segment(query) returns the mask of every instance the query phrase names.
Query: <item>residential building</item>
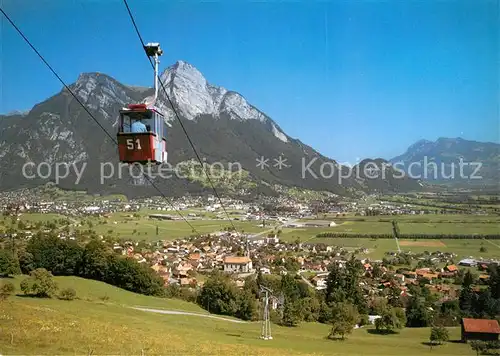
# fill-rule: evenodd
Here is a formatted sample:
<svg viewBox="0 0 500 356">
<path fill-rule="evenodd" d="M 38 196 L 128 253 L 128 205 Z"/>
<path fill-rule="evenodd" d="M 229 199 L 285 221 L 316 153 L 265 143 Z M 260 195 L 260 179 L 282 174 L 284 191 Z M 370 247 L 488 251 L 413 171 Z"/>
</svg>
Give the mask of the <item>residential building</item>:
<svg viewBox="0 0 500 356">
<path fill-rule="evenodd" d="M 235 273 L 248 273 L 253 271 L 252 262 L 250 258 L 248 257 L 229 256 L 224 258 L 224 272 Z"/>
</svg>

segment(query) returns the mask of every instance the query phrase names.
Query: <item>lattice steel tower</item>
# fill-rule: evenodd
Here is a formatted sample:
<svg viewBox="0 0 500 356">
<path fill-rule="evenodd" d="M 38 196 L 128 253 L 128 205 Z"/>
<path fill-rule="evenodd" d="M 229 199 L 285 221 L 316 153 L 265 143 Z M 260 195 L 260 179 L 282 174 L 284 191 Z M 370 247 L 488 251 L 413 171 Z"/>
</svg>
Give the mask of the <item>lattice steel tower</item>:
<svg viewBox="0 0 500 356">
<path fill-rule="evenodd" d="M 269 297 L 272 296 L 272 290 L 263 286 L 260 286 L 260 291 L 264 294 L 263 301 L 264 306 L 263 311 L 262 325 L 261 334 L 261 338 L 265 340 L 272 340 L 271 329 L 270 314 Z"/>
</svg>

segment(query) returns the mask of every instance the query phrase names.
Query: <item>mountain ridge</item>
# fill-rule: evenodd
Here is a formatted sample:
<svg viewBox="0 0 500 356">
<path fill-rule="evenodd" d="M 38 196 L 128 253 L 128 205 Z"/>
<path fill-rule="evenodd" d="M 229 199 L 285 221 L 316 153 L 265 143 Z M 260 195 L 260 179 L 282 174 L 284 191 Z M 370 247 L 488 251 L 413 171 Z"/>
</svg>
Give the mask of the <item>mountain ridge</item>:
<svg viewBox="0 0 500 356">
<path fill-rule="evenodd" d="M 165 113 L 166 120 L 169 124 L 167 147 L 170 163 L 175 165 L 195 158 L 182 130 L 186 129 L 200 156 L 210 164 L 216 162 L 227 164 L 238 161 L 247 173 L 246 177 L 252 181 L 253 191 L 269 191 L 268 187 L 275 184 L 332 192 L 336 194 L 345 195 L 358 191 L 370 191 L 374 185 L 388 191 L 420 189 L 418 182 L 407 180 L 396 185 L 390 183 L 374 184 L 365 177 L 341 177 L 349 172 L 347 167 L 335 167 L 336 161 L 325 156 L 300 141 L 287 135 L 276 122 L 249 102 L 238 92 L 211 84 L 205 78 L 195 67 L 185 61 L 178 61 L 162 73 L 161 77 L 169 96 L 169 101 L 160 88 L 156 105 Z M 27 178 L 16 168 L 35 163 L 27 172 L 32 176 L 34 168 L 45 162 L 52 165 L 65 164 L 71 166 L 86 165 L 86 173 L 76 184 L 77 172 L 73 172 L 57 183 L 63 188 L 84 190 L 101 193 L 122 193 L 136 195 L 159 195 L 152 186 L 131 187 L 127 178 L 114 176 L 102 183 L 102 163 L 118 164 L 116 146 L 87 114 L 64 87 L 60 92 L 37 104 L 24 116 L 4 116 L 0 128 L 0 160 L 1 183 L 3 189 L 39 185 L 48 182 L 43 177 Z M 126 85 L 106 74 L 97 72 L 81 73 L 69 87 L 104 128 L 114 137 L 119 109 L 128 104 L 142 102 L 153 94 L 153 89 Z M 170 195 L 179 195 L 187 192 L 198 194 L 207 190 L 200 182 L 177 177 L 165 181 L 155 181 L 159 187 Z M 258 167 L 256 160 L 262 157 L 268 160 L 267 167 Z M 284 158 L 287 163 L 284 167 L 275 164 L 278 158 Z M 180 127 L 174 113 L 174 109 L 179 115 L 184 127 Z M 326 170 L 329 174 L 316 176 Z"/>
<path fill-rule="evenodd" d="M 409 146 L 404 153 L 389 160 L 392 164 L 402 163 L 407 168 L 413 163 L 420 167 L 415 170 L 416 175 L 427 175 L 423 180 L 436 181 L 458 181 L 477 180 L 473 183 L 481 183 L 490 184 L 500 181 L 500 144 L 492 142 L 484 142 L 472 140 L 468 140 L 460 137 L 454 138 L 440 137 L 434 141 L 426 140 L 420 140 Z M 460 161 L 464 165 L 462 173 L 452 175 L 460 165 Z M 424 172 L 422 166 L 429 166 L 429 171 Z M 481 179 L 472 178 L 480 175 Z M 437 169 L 433 166 L 436 165 Z"/>
</svg>

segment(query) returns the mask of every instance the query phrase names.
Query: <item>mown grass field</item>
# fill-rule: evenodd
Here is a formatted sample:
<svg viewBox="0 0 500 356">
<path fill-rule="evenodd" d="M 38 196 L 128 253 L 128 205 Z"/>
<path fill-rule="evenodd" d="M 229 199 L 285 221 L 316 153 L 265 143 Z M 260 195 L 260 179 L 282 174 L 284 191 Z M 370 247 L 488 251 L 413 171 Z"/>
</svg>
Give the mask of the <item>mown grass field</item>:
<svg viewBox="0 0 500 356">
<path fill-rule="evenodd" d="M 392 239 L 378 239 L 349 237 L 317 238 L 317 234 L 328 232 L 336 233 L 369 234 L 391 233 L 392 226 L 390 222 L 377 222 L 372 220 L 367 222 L 357 221 L 340 222 L 336 227 L 292 228 L 283 228 L 280 237 L 286 241 L 295 241 L 299 238 L 301 242 L 320 243 L 344 247 L 348 249 L 366 248 L 370 251 L 366 256 L 372 258 L 380 259 L 388 252 L 397 252 L 396 240 Z M 414 253 L 430 252 L 437 251 L 455 253 L 460 258 L 472 256 L 478 258 L 500 258 L 500 241 L 496 240 L 472 239 L 442 239 L 408 240 L 400 239 L 400 247 L 402 251 L 410 251 Z M 432 224 L 439 228 L 431 228 L 428 223 L 403 223 L 399 223 L 401 233 L 444 234 L 472 234 L 476 231 L 482 231 L 478 234 L 499 233 L 498 224 L 490 223 L 479 224 L 475 223 L 440 223 Z M 481 247 L 485 247 L 486 251 L 480 251 Z"/>
<path fill-rule="evenodd" d="M 338 216 L 331 214 L 327 214 L 325 218 L 322 214 L 317 215 L 319 219 L 326 219 L 335 221 L 362 220 L 369 222 L 389 222 L 393 220 L 396 220 L 400 222 L 437 222 L 435 223 L 441 222 L 445 223 L 452 222 L 493 222 L 500 223 L 500 216 L 496 215 L 483 215 L 461 214 L 443 214 L 405 215 L 383 216 L 357 216 L 348 213 L 346 216 Z"/>
<path fill-rule="evenodd" d="M 448 239 L 444 240 L 430 239 L 421 240 L 399 239 L 401 251 L 417 253 L 440 251 L 441 252 L 448 252 L 457 254 L 459 259 L 471 256 L 477 258 L 500 258 L 500 243 L 496 241 L 475 240 L 471 239 L 455 240 Z M 397 245 L 395 239 L 383 239 L 355 238 L 312 238 L 310 242 L 324 243 L 329 245 L 345 247 L 349 250 L 360 248 L 367 248 L 370 252 L 364 256 L 374 259 L 381 259 L 385 256 L 385 252 L 397 252 Z M 481 252 L 480 247 L 485 247 L 487 251 Z"/>
<path fill-rule="evenodd" d="M 191 228 L 185 221 L 181 220 L 170 221 L 166 220 L 154 220 L 147 217 L 119 219 L 112 218 L 106 219 L 101 219 L 105 224 L 94 223 L 93 228 L 98 234 L 106 234 L 110 232 L 124 238 L 129 238 L 139 240 L 169 240 L 189 236 L 194 233 Z M 232 226 L 228 220 L 189 220 L 189 223 L 200 233 L 211 233 L 224 230 L 224 228 Z M 252 233 L 264 231 L 270 227 L 262 228 L 258 226 L 260 222 L 240 221 L 232 221 L 237 230 Z M 158 226 L 158 235 L 155 234 Z"/>
<path fill-rule="evenodd" d="M 189 236 L 194 233 L 192 228 L 183 220 L 158 220 L 149 218 L 149 214 L 167 214 L 178 217 L 175 212 L 159 211 L 144 209 L 139 212 L 135 217 L 133 213 L 120 212 L 111 214 L 107 218 L 101 217 L 69 217 L 59 214 L 29 213 L 20 215 L 20 220 L 33 223 L 39 222 L 54 221 L 62 219 L 81 223 L 84 229 L 92 228 L 98 234 L 106 235 L 111 233 L 116 236 L 127 239 L 152 241 L 157 240 L 170 240 Z M 222 231 L 227 227 L 231 227 L 231 223 L 226 219 L 216 219 L 214 213 L 192 209 L 181 212 L 198 233 L 213 233 L 218 231 Z M 259 227 L 260 221 L 250 221 L 232 220 L 232 222 L 239 232 L 259 233 L 270 229 L 273 225 L 269 221 L 265 228 Z M 237 217 L 239 212 L 228 210 L 228 215 Z M 10 219 L 2 216 L 0 219 L 4 221 L 6 225 L 10 225 Z M 197 219 L 187 218 L 190 213 L 197 215 Z M 198 219 L 201 215 L 204 219 Z M 76 229 L 73 225 L 70 229 Z M 158 226 L 158 235 L 156 235 Z M 87 225 L 89 221 L 91 225 Z"/>
<path fill-rule="evenodd" d="M 427 222 L 414 223 L 400 222 L 399 226 L 401 234 L 411 234 L 415 233 L 420 234 L 455 234 L 459 235 L 476 234 L 481 235 L 496 234 L 500 234 L 500 225 L 492 223 L 461 223 L 457 222 L 449 223 L 425 223 Z"/>
<path fill-rule="evenodd" d="M 326 339 L 330 327 L 316 323 L 304 323 L 294 329 L 272 325 L 273 340 L 260 340 L 260 322 L 236 323 L 196 316 L 159 314 L 130 309 L 140 299 L 142 305 L 156 305 L 158 299 L 143 296 L 133 297 L 126 292 L 95 282 L 68 277 L 56 280 L 62 285 L 73 285 L 82 299 L 71 301 L 62 301 L 54 299 L 38 299 L 22 297 L 12 297 L 0 304 L 0 354 L 117 354 L 227 355 L 351 355 L 382 356 L 401 355 L 416 356 L 430 352 L 427 342 L 430 332 L 428 328 L 416 329 L 403 329 L 400 333 L 392 335 L 379 335 L 371 333 L 369 328 L 358 329 L 345 341 L 333 341 Z M 433 348 L 432 355 L 474 355 L 469 345 L 452 342 Z M 84 297 L 103 293 L 110 295 L 109 301 L 105 302 Z M 460 338 L 460 328 L 449 328 L 452 341 Z M 175 305 L 180 306 L 179 301 L 174 301 Z"/>
</svg>

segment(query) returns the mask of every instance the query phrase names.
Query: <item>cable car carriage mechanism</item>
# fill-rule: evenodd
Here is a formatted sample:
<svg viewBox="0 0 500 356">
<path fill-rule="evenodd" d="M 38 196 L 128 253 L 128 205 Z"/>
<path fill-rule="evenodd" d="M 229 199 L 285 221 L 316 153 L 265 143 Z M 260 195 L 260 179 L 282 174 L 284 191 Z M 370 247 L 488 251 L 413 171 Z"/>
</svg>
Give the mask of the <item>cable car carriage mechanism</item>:
<svg viewBox="0 0 500 356">
<path fill-rule="evenodd" d="M 144 174 L 142 168 L 147 167 L 150 179 L 154 178 L 153 170 L 163 163 L 167 162 L 167 150 L 166 146 L 167 134 L 167 124 L 161 111 L 155 104 L 158 96 L 158 65 L 159 61 L 158 57 L 163 53 L 158 43 L 150 43 L 145 46 L 145 50 L 148 56 L 154 58 L 155 64 L 154 96 L 146 99 L 144 103 L 136 104 L 131 104 L 121 110 L 120 111 L 117 136 L 120 162 L 137 166 L 141 164 L 141 170 Z M 145 184 L 143 173 L 138 178 L 134 173 L 133 184 L 140 185 Z"/>
</svg>

